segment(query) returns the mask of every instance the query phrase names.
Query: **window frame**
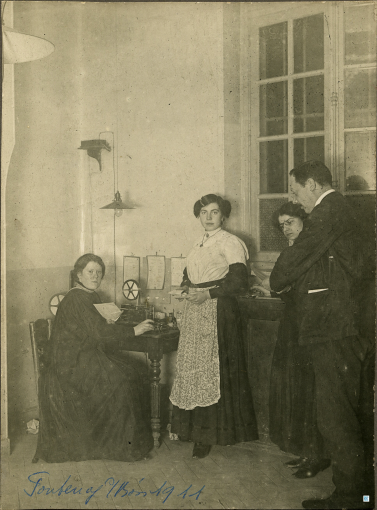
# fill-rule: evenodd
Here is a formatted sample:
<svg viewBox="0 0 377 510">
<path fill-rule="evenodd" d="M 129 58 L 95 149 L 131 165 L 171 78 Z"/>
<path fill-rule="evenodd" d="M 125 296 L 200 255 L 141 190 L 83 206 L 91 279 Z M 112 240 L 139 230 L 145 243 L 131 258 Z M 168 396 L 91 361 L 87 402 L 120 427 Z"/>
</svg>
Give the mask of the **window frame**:
<svg viewBox="0 0 377 510">
<path fill-rule="evenodd" d="M 295 138 L 306 138 L 317 135 L 324 135 L 324 162 L 333 172 L 333 186 L 346 195 L 375 194 L 376 190 L 360 191 L 345 191 L 344 132 L 344 70 L 355 65 L 344 66 L 344 21 L 343 12 L 345 2 L 312 3 L 306 2 L 299 5 L 296 3 L 291 6 L 276 4 L 255 5 L 241 4 L 241 150 L 242 158 L 241 177 L 243 184 L 243 200 L 245 204 L 243 214 L 243 229 L 252 235 L 254 245 L 251 254 L 252 262 L 258 262 L 260 267 L 268 269 L 272 267 L 280 252 L 274 251 L 260 251 L 260 221 L 259 212 L 261 199 L 292 198 L 290 192 L 286 193 L 260 194 L 259 159 L 259 145 L 262 140 L 279 139 L 287 139 L 286 135 L 274 137 L 259 137 L 259 94 L 260 84 L 282 80 L 282 77 L 259 80 L 259 28 L 266 26 L 288 21 L 288 56 L 292 56 L 293 48 L 293 20 L 317 14 L 323 13 L 325 26 L 324 37 L 324 131 L 318 132 L 293 133 L 293 96 L 292 92 L 293 80 L 308 75 L 320 74 L 315 71 L 304 73 L 289 73 L 294 69 L 288 69 L 288 93 L 291 97 L 288 113 L 289 158 L 288 163 L 293 160 L 293 142 Z M 360 64 L 359 67 L 370 67 L 375 68 L 375 64 Z M 292 59 L 288 58 L 288 68 L 293 66 Z M 360 6 L 360 2 L 348 2 Z M 374 2 L 361 2 L 367 4 Z"/>
</svg>

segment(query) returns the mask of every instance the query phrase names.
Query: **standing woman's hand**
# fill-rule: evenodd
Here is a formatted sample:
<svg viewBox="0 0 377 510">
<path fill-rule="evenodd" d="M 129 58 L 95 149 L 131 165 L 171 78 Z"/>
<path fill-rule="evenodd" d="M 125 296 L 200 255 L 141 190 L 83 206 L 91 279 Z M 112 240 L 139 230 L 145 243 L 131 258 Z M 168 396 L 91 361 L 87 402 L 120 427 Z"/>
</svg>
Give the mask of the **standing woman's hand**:
<svg viewBox="0 0 377 510">
<path fill-rule="evenodd" d="M 186 299 L 191 302 L 198 305 L 202 304 L 202 303 L 208 299 L 212 299 L 210 295 L 209 290 L 207 290 L 203 292 L 196 292 L 190 293 Z"/>
<path fill-rule="evenodd" d="M 136 326 L 134 327 L 135 335 L 136 336 L 138 336 L 146 332 L 154 329 L 154 321 L 150 319 L 147 319 Z"/>
</svg>

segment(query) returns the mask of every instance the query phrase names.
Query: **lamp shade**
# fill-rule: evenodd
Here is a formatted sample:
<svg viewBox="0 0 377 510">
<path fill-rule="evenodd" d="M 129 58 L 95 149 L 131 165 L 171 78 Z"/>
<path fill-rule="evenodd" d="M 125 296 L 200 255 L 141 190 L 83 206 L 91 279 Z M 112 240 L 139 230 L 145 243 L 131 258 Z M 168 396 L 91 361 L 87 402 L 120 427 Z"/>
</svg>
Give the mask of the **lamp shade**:
<svg viewBox="0 0 377 510">
<path fill-rule="evenodd" d="M 4 26 L 2 27 L 3 57 L 3 64 L 13 64 L 27 62 L 40 59 L 46 57 L 54 51 L 55 47 L 51 42 L 39 37 L 21 33 L 9 27 Z"/>
<path fill-rule="evenodd" d="M 133 208 L 135 207 L 129 206 L 122 201 L 119 191 L 115 192 L 115 197 L 111 203 L 105 206 L 101 207 L 101 209 L 113 209 L 117 210 L 124 209 L 135 209 Z"/>
</svg>

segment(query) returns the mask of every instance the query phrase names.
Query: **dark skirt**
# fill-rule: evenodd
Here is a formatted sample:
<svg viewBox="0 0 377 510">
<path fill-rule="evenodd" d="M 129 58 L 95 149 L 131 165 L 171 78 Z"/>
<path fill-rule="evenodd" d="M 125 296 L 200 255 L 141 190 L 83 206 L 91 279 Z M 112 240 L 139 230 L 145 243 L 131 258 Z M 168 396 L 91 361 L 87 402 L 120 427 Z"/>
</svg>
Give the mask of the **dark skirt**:
<svg viewBox="0 0 377 510">
<path fill-rule="evenodd" d="M 282 450 L 302 457 L 317 458 L 324 458 L 323 439 L 317 428 L 316 407 L 315 379 L 313 367 L 309 352 L 306 347 L 298 345 L 298 331 L 296 320 L 295 308 L 288 302 L 285 308 L 284 316 L 280 323 L 277 341 L 272 362 L 270 386 L 269 411 L 269 432 L 270 438 Z"/>
<path fill-rule="evenodd" d="M 207 407 L 198 407 L 189 411 L 173 406 L 171 431 L 179 436 L 180 440 L 188 440 L 198 443 L 213 445 L 229 445 L 258 439 L 258 432 L 251 391 L 247 372 L 240 315 L 238 304 L 235 298 L 220 297 L 217 303 L 217 321 L 220 370 L 220 391 L 221 397 L 217 403 Z"/>
<path fill-rule="evenodd" d="M 107 354 L 96 348 L 85 353 L 81 353 L 79 361 L 80 366 L 75 375 L 61 373 L 52 365 L 42 375 L 39 382 L 40 426 L 37 449 L 33 462 L 41 459 L 52 463 L 104 459 L 132 462 L 143 458 L 154 447 L 149 412 L 150 407 L 148 387 L 148 375 L 144 364 L 133 358 L 124 358 L 123 353 Z"/>
</svg>

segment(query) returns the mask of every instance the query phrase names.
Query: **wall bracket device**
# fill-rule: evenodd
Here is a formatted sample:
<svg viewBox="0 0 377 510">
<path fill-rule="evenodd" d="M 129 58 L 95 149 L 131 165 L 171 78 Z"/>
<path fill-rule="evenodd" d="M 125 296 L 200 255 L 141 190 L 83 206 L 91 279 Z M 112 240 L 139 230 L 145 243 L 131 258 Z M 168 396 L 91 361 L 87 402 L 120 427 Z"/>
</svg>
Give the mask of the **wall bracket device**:
<svg viewBox="0 0 377 510">
<path fill-rule="evenodd" d="M 101 163 L 101 151 L 104 149 L 110 152 L 111 151 L 111 147 L 107 141 L 103 139 L 97 139 L 91 140 L 81 141 L 81 146 L 77 149 L 82 149 L 87 151 L 87 155 L 97 160 L 99 164 L 100 170 L 102 170 Z"/>
</svg>

